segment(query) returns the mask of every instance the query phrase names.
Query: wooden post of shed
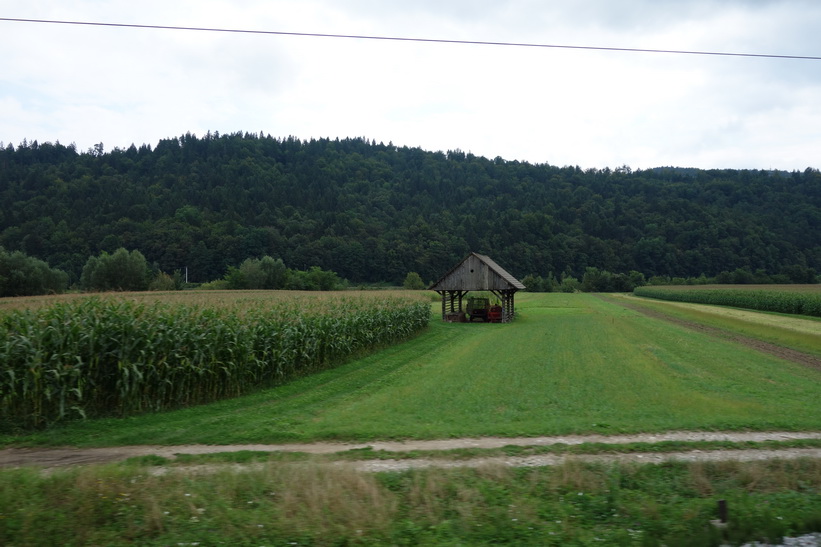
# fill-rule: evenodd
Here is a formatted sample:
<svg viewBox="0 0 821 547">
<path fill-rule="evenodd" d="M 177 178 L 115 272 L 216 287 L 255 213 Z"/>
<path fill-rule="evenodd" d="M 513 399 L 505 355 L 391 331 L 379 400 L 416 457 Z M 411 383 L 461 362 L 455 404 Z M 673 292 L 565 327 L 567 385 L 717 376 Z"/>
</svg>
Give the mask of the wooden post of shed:
<svg viewBox="0 0 821 547">
<path fill-rule="evenodd" d="M 514 302 L 514 295 L 516 291 L 524 289 L 524 285 L 488 257 L 477 253 L 472 253 L 454 267 L 429 288 L 442 296 L 442 320 L 453 320 L 454 314 L 463 315 L 462 299 L 470 291 L 487 291 L 492 293 L 501 301 L 502 311 L 502 322 L 509 322 L 515 317 Z M 458 308 L 455 306 L 458 299 Z"/>
</svg>

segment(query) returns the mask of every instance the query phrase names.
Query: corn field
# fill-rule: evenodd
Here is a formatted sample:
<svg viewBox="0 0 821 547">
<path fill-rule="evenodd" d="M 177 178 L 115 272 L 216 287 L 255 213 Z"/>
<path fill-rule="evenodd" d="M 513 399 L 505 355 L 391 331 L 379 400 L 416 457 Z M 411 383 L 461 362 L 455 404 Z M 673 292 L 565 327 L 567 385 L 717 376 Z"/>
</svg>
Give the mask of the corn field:
<svg viewBox="0 0 821 547">
<path fill-rule="evenodd" d="M 674 301 L 729 306 L 756 310 L 821 317 L 821 286 L 779 286 L 748 288 L 736 286 L 718 288 L 713 286 L 707 287 L 646 286 L 635 288 L 634 294 L 638 296 Z"/>
<path fill-rule="evenodd" d="M 232 306 L 210 306 L 100 298 L 62 301 L 44 308 L 15 310 L 0 315 L 0 426 L 4 430 L 38 428 L 69 419 L 130 414 L 178 408 L 240 395 L 335 365 L 352 355 L 409 338 L 427 325 L 431 315 L 429 302 L 391 297 L 375 300 L 337 297 L 306 308 L 296 304 L 297 300 L 269 303 L 247 302 Z"/>
</svg>

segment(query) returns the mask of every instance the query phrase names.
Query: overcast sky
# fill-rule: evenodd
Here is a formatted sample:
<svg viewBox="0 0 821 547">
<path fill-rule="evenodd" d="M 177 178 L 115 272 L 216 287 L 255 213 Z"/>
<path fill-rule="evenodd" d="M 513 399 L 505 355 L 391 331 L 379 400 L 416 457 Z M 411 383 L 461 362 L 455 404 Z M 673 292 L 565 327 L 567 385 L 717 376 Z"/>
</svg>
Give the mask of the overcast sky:
<svg viewBox="0 0 821 547">
<path fill-rule="evenodd" d="M 76 144 L 82 151 L 101 141 L 107 150 L 193 133 L 244 131 L 305 139 L 361 137 L 434 151 L 459 149 L 482 156 L 563 166 L 646 168 L 664 166 L 801 170 L 821 166 L 821 60 L 801 60 L 393 41 L 46 24 L 0 21 L 0 141 L 17 145 L 24 139 Z M 821 56 L 821 2 L 814 0 L 291 0 L 0 0 L 0 17 L 333 34 L 602 47 Z"/>
</svg>

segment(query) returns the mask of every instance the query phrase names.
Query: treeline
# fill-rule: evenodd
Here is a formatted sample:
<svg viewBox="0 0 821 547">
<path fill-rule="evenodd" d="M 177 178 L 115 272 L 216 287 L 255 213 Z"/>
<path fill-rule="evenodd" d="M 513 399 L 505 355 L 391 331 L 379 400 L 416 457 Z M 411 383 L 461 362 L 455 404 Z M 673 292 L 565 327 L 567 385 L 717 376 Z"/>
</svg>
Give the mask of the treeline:
<svg viewBox="0 0 821 547">
<path fill-rule="evenodd" d="M 581 279 L 568 275 L 563 275 L 558 279 L 551 273 L 545 276 L 530 274 L 521 280 L 528 292 L 631 292 L 635 288 L 646 284 L 645 276 L 640 272 L 632 271 L 627 274 L 619 273 L 614 273 L 594 267 L 588 267 Z"/>
<path fill-rule="evenodd" d="M 148 263 L 142 253 L 121 248 L 112 253 L 103 252 L 98 256 L 90 256 L 83 268 L 79 283 L 74 289 L 88 291 L 133 291 L 156 290 L 165 291 L 195 288 L 219 290 L 295 290 L 328 291 L 346 288 L 350 283 L 335 272 L 314 266 L 306 270 L 289 269 L 282 260 L 268 256 L 246 259 L 237 267 L 229 266 L 223 278 L 201 284 L 188 284 L 181 270 L 169 274 Z M 754 272 L 744 269 L 721 273 L 714 277 L 687 277 L 653 276 L 648 279 L 641 272 L 615 273 L 589 266 L 580 279 L 565 273 L 558 278 L 551 272 L 545 276 L 529 274 L 521 280 L 529 292 L 629 292 L 646 285 L 766 284 L 816 283 L 820 280 L 814 270 L 800 267 L 785 268 L 786 274 L 768 275 L 761 270 Z M 46 263 L 18 251 L 10 253 L 0 247 L 0 297 L 63 293 L 68 287 L 68 277 L 64 272 L 50 268 Z M 410 290 L 424 290 L 427 286 L 417 272 L 409 272 L 402 283 L 403 288 Z"/>
<path fill-rule="evenodd" d="M 87 291 L 140 291 L 151 290 L 166 291 L 190 288 L 239 290 L 244 289 L 277 290 L 275 289 L 328 291 L 344 288 L 346 282 L 333 271 L 327 271 L 315 266 L 305 271 L 289 269 L 281 260 L 266 256 L 260 259 L 246 259 L 238 268 L 230 267 L 222 278 L 203 284 L 187 284 L 182 271 L 177 270 L 170 274 L 162 271 L 156 265 L 150 265 L 142 253 L 137 250 L 129 251 L 121 248 L 110 254 L 104 251 L 98 256 L 89 257 L 82 270 L 79 282 L 71 287 L 76 290 Z M 64 272 L 51 268 L 43 261 L 30 257 L 19 251 L 9 253 L 0 246 L 0 297 L 52 294 L 64 293 L 68 288 L 68 275 Z"/>
<path fill-rule="evenodd" d="M 260 259 L 248 258 L 238 268 L 230 267 L 223 279 L 203 284 L 200 288 L 238 290 L 247 289 L 270 290 L 306 290 L 329 291 L 343 288 L 346 284 L 346 280 L 341 279 L 334 271 L 324 270 L 317 266 L 313 266 L 307 270 L 294 270 L 286 267 L 282 259 L 274 259 L 268 255 Z"/>
<path fill-rule="evenodd" d="M 708 277 L 703 274 L 697 277 L 689 277 L 653 276 L 648 279 L 641 272 L 615 273 L 589 266 L 580 280 L 567 274 L 558 279 L 551 273 L 545 276 L 530 274 L 521 280 L 529 292 L 630 292 L 639 287 L 650 286 L 728 284 L 738 285 L 751 284 L 814 284 L 820 281 L 814 269 L 796 266 L 784 268 L 784 273 L 769 275 L 761 270 L 754 272 L 741 268 L 731 272 L 724 271 L 713 277 Z"/>
<path fill-rule="evenodd" d="M 211 134 L 164 139 L 154 147 L 144 145 L 106 151 L 101 143 L 85 153 L 70 144 L 26 142 L 0 147 L 0 245 L 43 261 L 68 275 L 69 285 L 78 285 L 88 257 L 123 249 L 136 249 L 163 273 L 188 269 L 190 280 L 199 284 L 223 278 L 229 267 L 238 268 L 247 259 L 269 256 L 305 273 L 315 266 L 356 284 L 384 282 L 400 285 L 408 272 L 417 272 L 426 283 L 437 279 L 473 250 L 490 256 L 520 280 L 529 274 L 582 281 L 588 268 L 620 273 L 639 272 L 648 280 L 656 276 L 711 277 L 740 270 L 793 280 L 796 272 L 821 269 L 821 173 L 816 169 L 791 172 L 662 168 L 649 170 L 587 169 L 484 158 L 460 151 L 434 152 L 357 139 L 307 141 L 253 134 Z"/>
</svg>

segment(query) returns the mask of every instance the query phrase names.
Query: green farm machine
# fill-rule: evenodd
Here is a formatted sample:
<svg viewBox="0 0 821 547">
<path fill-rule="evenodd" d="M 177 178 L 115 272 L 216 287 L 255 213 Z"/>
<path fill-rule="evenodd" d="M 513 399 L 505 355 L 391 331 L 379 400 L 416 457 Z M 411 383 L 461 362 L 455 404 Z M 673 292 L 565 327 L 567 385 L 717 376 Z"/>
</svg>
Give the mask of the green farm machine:
<svg viewBox="0 0 821 547">
<path fill-rule="evenodd" d="M 483 322 L 501 322 L 502 318 L 502 307 L 498 304 L 491 304 L 490 299 L 485 297 L 469 297 L 466 310 L 470 323 L 475 319 L 479 319 Z"/>
</svg>

